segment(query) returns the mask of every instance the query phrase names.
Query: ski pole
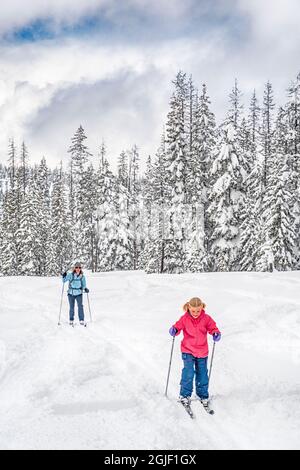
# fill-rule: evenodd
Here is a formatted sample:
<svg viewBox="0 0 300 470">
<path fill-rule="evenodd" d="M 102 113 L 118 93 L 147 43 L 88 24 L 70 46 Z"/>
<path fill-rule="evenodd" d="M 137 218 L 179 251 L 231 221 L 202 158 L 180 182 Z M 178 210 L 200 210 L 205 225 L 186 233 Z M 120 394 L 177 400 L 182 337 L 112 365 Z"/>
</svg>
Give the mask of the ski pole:
<svg viewBox="0 0 300 470">
<path fill-rule="evenodd" d="M 169 379 L 171 367 L 173 353 L 175 338 L 175 336 L 173 336 L 171 352 L 169 366 L 167 380 L 165 392 L 165 396 L 167 397 L 167 393 L 168 389 Z"/>
<path fill-rule="evenodd" d="M 208 380 L 208 385 L 210 381 L 210 379 L 211 373 L 213 361 L 215 348 L 215 344 L 216 344 L 214 340 L 212 355 L 210 365 L 209 375 Z"/>
<path fill-rule="evenodd" d="M 65 283 L 63 283 L 61 296 L 60 307 L 59 316 L 58 325 L 61 325 L 60 321 L 61 319 L 62 303 L 63 301 L 64 287 Z"/>
<path fill-rule="evenodd" d="M 88 307 L 89 308 L 90 320 L 92 323 L 92 318 L 90 306 L 89 297 L 88 293 L 87 293 Z"/>
</svg>

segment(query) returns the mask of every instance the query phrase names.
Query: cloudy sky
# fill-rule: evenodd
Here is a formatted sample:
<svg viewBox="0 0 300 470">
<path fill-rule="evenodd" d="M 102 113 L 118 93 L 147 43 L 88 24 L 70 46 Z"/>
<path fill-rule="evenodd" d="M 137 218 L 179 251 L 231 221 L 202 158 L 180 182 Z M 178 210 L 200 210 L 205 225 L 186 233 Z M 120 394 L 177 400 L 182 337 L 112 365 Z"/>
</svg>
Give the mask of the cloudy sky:
<svg viewBox="0 0 300 470">
<path fill-rule="evenodd" d="M 216 116 L 221 119 L 226 112 L 227 98 L 236 77 L 243 92 L 246 106 L 253 88 L 261 95 L 266 80 L 272 81 L 278 103 L 284 101 L 286 88 L 300 70 L 299 55 L 300 33 L 300 0 L 50 0 L 2 0 L 0 18 L 0 162 L 6 163 L 8 139 L 14 136 L 17 146 L 24 139 L 29 149 L 31 161 L 37 161 L 44 155 L 52 167 L 62 160 L 67 162 L 67 151 L 72 135 L 81 123 L 85 129 L 90 150 L 96 154 L 102 140 L 106 143 L 110 160 L 114 168 L 118 153 L 136 143 L 143 159 L 157 148 L 168 108 L 169 98 L 172 90 L 171 83 L 179 69 L 193 76 L 195 84 L 200 87 L 206 81 Z"/>
</svg>

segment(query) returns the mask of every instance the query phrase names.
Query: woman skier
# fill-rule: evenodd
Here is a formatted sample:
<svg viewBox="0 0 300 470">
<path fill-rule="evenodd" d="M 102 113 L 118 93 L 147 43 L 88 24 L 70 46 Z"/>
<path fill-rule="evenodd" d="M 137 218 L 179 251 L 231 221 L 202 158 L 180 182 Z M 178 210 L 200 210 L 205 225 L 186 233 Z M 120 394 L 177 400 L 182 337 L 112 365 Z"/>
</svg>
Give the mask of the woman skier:
<svg viewBox="0 0 300 470">
<path fill-rule="evenodd" d="M 73 271 L 69 273 L 65 272 L 62 274 L 63 282 L 69 281 L 68 296 L 69 303 L 70 307 L 69 313 L 70 323 L 71 326 L 74 326 L 74 311 L 75 301 L 77 302 L 80 325 L 86 326 L 84 319 L 83 299 L 82 298 L 83 291 L 87 293 L 90 291 L 86 286 L 86 279 L 83 273 L 80 263 L 75 263 Z"/>
</svg>

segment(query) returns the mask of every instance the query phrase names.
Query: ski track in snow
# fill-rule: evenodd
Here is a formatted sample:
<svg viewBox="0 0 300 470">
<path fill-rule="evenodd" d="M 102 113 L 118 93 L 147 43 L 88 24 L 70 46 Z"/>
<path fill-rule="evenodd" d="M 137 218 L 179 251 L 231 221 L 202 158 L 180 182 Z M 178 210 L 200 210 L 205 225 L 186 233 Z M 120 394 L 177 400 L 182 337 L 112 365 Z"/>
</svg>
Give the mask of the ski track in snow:
<svg viewBox="0 0 300 470">
<path fill-rule="evenodd" d="M 1 311 L 0 356 L 0 449 L 282 449 L 300 448 L 300 357 L 299 272 L 279 273 L 218 273 L 167 275 L 148 275 L 137 271 L 87 274 L 93 320 L 86 328 L 77 325 L 73 328 L 68 325 L 68 303 L 64 292 L 62 326 L 57 326 L 61 289 L 60 278 L 0 278 Z M 172 340 L 167 330 L 182 314 L 181 306 L 192 296 L 200 296 L 207 304 L 207 312 L 216 320 L 223 338 L 216 346 L 210 389 L 214 416 L 207 415 L 200 403 L 191 402 L 196 419 L 192 421 L 177 402 L 182 364 L 180 352 L 180 337 L 176 338 L 167 399 L 164 394 Z M 88 306 L 85 298 L 85 316 L 89 320 Z"/>
</svg>

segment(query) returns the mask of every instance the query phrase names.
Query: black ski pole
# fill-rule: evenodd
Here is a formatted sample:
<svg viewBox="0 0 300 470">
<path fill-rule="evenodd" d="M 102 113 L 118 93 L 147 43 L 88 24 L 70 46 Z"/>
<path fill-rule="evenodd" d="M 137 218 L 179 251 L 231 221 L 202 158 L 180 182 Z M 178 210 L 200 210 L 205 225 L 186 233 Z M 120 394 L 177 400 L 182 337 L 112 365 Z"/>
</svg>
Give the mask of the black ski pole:
<svg viewBox="0 0 300 470">
<path fill-rule="evenodd" d="M 173 353 L 175 338 L 175 336 L 173 336 L 171 351 L 169 366 L 167 380 L 165 392 L 165 396 L 167 397 L 167 393 L 168 389 L 169 379 L 171 367 Z"/>
<path fill-rule="evenodd" d="M 63 301 L 64 287 L 65 283 L 63 283 L 61 296 L 60 307 L 59 316 L 58 325 L 61 325 L 60 321 L 61 319 L 62 303 Z"/>
<path fill-rule="evenodd" d="M 212 367 L 214 355 L 215 349 L 215 344 L 216 344 L 214 340 L 212 355 L 210 365 L 209 375 L 208 380 L 208 385 L 210 381 Z"/>
</svg>

